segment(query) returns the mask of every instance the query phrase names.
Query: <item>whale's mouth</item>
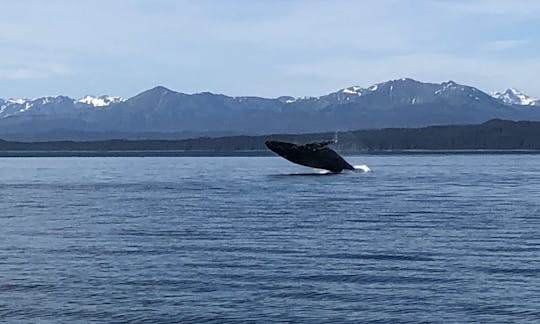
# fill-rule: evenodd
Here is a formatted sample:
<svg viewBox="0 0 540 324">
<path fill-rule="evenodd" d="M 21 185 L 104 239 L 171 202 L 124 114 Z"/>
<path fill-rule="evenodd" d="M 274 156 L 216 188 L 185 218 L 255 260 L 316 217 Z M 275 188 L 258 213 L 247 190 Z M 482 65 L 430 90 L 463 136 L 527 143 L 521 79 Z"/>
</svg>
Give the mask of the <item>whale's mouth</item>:
<svg viewBox="0 0 540 324">
<path fill-rule="evenodd" d="M 267 148 L 276 153 L 279 153 L 275 150 L 277 150 L 277 146 L 276 146 L 275 142 L 270 141 L 266 141 L 265 144 Z"/>
<path fill-rule="evenodd" d="M 277 141 L 266 141 L 265 144 L 270 150 L 279 155 L 285 157 L 287 154 L 287 150 L 290 149 L 290 145 L 291 144 Z"/>
<path fill-rule="evenodd" d="M 271 141 L 265 141 L 265 145 L 270 149 L 273 150 L 275 146 L 275 143 L 277 142 Z"/>
</svg>

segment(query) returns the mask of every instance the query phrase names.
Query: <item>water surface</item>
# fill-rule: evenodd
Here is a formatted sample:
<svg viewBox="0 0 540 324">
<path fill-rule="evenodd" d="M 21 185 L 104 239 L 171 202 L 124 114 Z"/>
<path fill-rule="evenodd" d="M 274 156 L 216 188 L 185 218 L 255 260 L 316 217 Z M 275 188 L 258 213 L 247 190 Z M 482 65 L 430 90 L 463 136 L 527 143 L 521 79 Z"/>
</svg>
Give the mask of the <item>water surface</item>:
<svg viewBox="0 0 540 324">
<path fill-rule="evenodd" d="M 373 171 L 327 175 L 295 165 L 276 157 L 0 158 L 0 320 L 11 322 L 115 322 L 132 321 L 159 322 L 249 322 L 288 321 L 309 323 L 374 321 L 385 322 L 538 322 L 540 313 L 540 155 L 396 155 L 347 157 L 354 164 L 367 164 Z"/>
</svg>

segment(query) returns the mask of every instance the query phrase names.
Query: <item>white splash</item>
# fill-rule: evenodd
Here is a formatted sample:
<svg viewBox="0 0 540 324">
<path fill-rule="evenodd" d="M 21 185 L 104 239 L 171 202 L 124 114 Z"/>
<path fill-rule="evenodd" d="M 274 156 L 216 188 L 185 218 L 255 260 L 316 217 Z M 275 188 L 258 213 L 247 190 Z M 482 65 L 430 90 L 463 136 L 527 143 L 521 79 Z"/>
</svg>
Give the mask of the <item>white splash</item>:
<svg viewBox="0 0 540 324">
<path fill-rule="evenodd" d="M 353 165 L 354 169 L 360 171 L 365 172 L 369 172 L 372 170 L 366 165 Z"/>
</svg>

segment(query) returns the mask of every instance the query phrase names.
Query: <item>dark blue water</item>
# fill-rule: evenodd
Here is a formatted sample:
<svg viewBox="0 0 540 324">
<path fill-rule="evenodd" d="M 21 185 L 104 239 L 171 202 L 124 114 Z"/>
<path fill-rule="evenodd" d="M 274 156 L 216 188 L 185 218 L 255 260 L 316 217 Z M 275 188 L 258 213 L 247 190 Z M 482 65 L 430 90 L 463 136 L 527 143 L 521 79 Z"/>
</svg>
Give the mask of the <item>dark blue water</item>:
<svg viewBox="0 0 540 324">
<path fill-rule="evenodd" d="M 304 323 L 377 321 L 382 322 L 538 322 L 540 318 L 540 155 L 399 155 L 348 157 L 355 164 L 367 164 L 373 171 L 333 175 L 320 175 L 276 157 L 82 158 L 0 158 L 0 322 L 207 322 L 252 322 L 287 321 Z"/>
</svg>

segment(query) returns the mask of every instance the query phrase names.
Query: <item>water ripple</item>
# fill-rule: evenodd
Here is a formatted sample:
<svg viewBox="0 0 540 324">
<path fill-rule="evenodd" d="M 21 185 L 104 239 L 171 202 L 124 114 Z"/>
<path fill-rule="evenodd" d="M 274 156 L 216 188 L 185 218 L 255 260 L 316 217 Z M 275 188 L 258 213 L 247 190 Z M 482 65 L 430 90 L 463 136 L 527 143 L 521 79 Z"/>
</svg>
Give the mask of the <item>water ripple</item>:
<svg viewBox="0 0 540 324">
<path fill-rule="evenodd" d="M 0 320 L 8 322 L 186 322 L 225 323 L 295 322 L 306 323 L 349 322 L 396 323 L 471 322 L 540 322 L 540 283 L 540 156 L 534 155 L 387 155 L 348 157 L 354 164 L 368 164 L 373 172 L 322 176 L 272 157 L 233 158 L 46 158 L 0 159 L 0 170 L 4 170 L 0 191 Z"/>
</svg>

